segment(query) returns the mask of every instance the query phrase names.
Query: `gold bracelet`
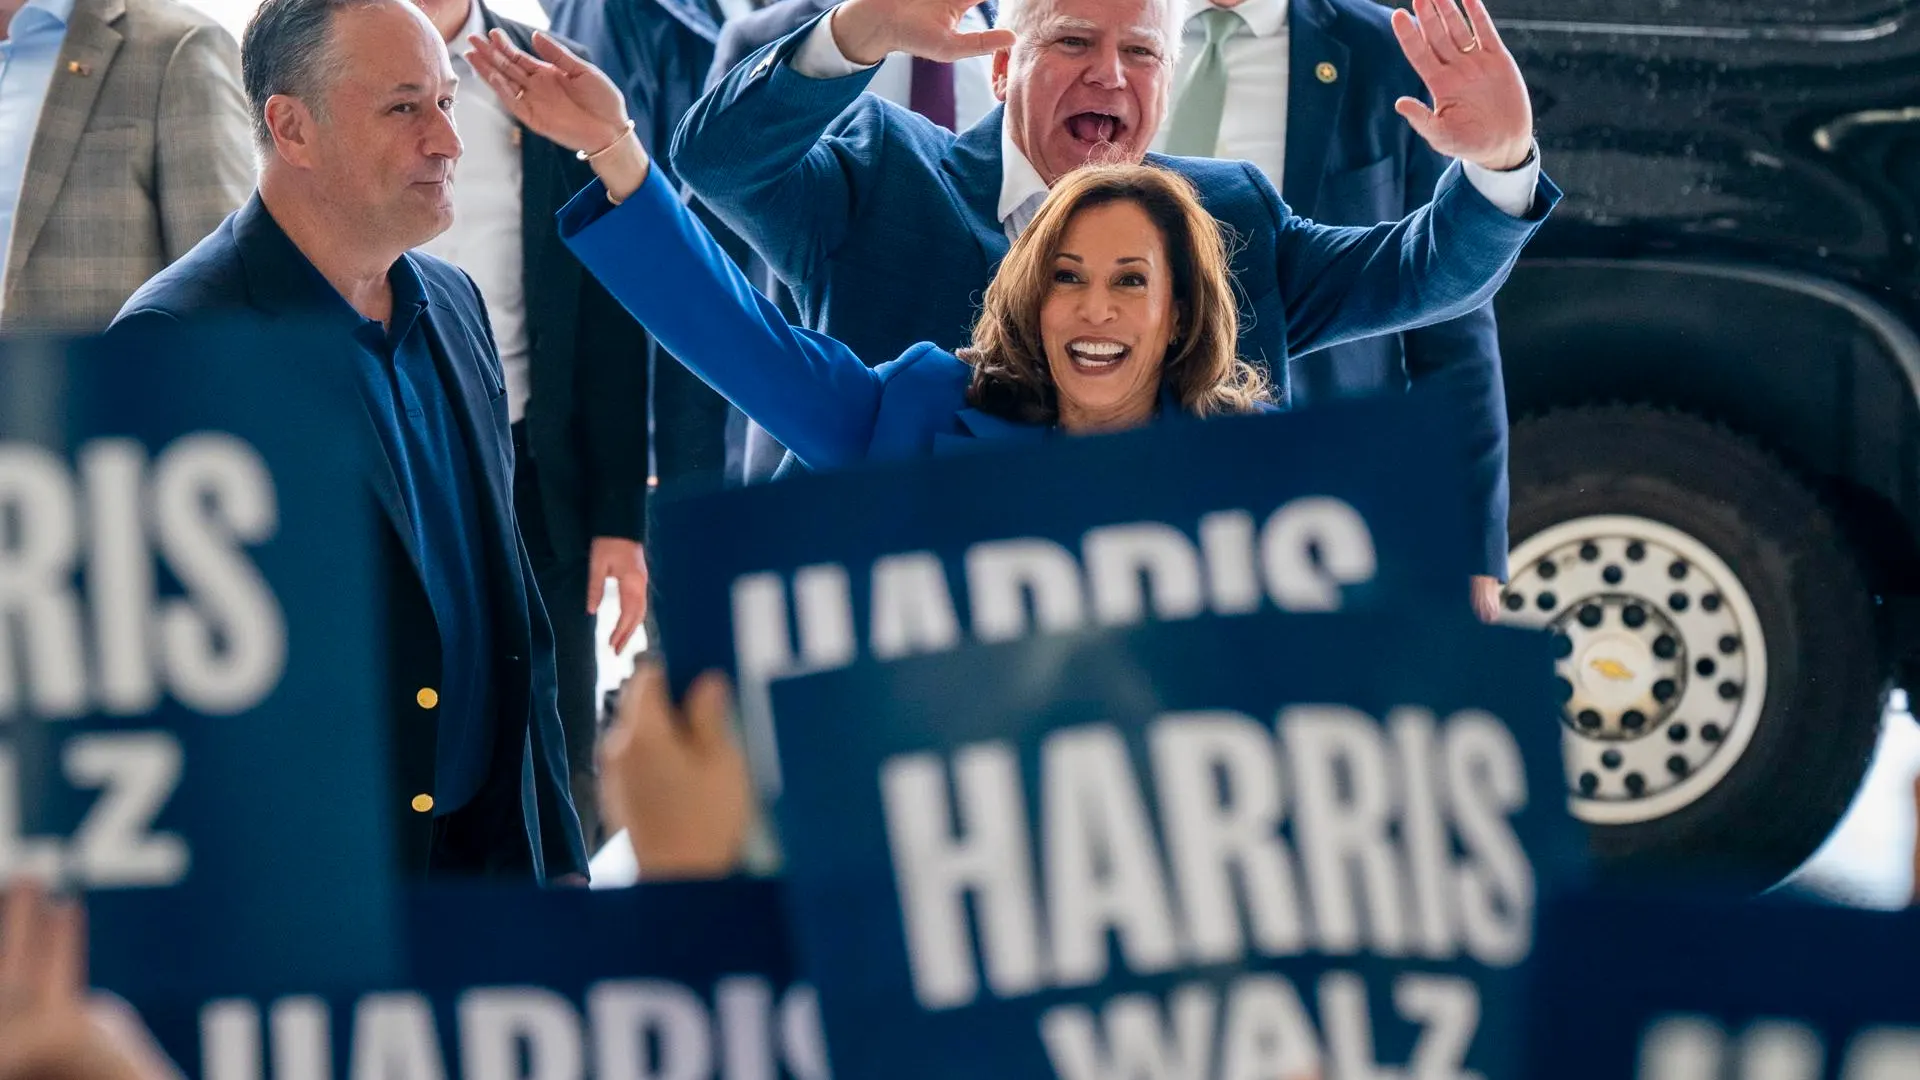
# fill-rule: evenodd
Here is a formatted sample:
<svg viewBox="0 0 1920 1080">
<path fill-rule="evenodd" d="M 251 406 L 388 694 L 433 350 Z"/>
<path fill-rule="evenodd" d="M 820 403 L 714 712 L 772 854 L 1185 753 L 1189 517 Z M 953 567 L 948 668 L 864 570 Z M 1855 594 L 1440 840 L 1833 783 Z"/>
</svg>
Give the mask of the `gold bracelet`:
<svg viewBox="0 0 1920 1080">
<path fill-rule="evenodd" d="M 612 150 L 623 142 L 627 136 L 631 135 L 635 129 L 635 121 L 629 118 L 621 135 L 604 147 L 591 153 L 583 150 L 576 151 L 576 159 L 587 163 Z"/>
</svg>

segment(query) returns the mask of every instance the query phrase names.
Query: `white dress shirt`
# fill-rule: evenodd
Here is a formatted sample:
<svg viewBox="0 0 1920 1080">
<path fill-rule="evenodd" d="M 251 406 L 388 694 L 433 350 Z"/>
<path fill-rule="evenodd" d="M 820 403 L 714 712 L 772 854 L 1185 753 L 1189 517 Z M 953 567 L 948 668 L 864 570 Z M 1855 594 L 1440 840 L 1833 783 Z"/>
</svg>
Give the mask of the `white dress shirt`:
<svg viewBox="0 0 1920 1080">
<path fill-rule="evenodd" d="M 955 95 L 955 119 L 958 130 L 965 131 L 999 104 L 992 91 L 992 56 L 967 58 L 954 63 Z M 790 62 L 795 71 L 812 78 L 836 78 L 854 74 L 873 66 L 856 64 L 845 57 L 832 37 L 829 18 L 821 18 L 810 35 L 793 54 Z M 867 91 L 901 106 L 910 108 L 912 56 L 896 51 L 883 60 Z M 980 32 L 991 28 L 977 6 L 968 10 L 959 22 L 961 31 Z"/>
<path fill-rule="evenodd" d="M 1289 0 L 1244 0 L 1230 10 L 1243 21 L 1245 27 L 1220 45 L 1226 80 L 1226 95 L 1214 157 L 1250 161 L 1278 187 L 1283 183 L 1290 67 Z M 1175 107 L 1206 41 L 1206 31 L 1197 16 L 1214 5 L 1205 0 L 1187 0 L 1185 29 L 1175 85 Z M 1163 125 L 1152 148 L 1164 153 L 1168 127 Z"/>
<path fill-rule="evenodd" d="M 1029 224 L 1047 194 L 1047 187 L 1030 160 L 1013 141 L 1013 128 L 1004 124 L 1001 139 L 1003 177 L 998 212 L 1009 239 L 1017 237 Z M 1538 148 L 1525 166 L 1506 172 L 1495 172 L 1469 162 L 1462 162 L 1465 178 L 1485 199 L 1510 216 L 1523 217 L 1532 206 L 1540 170 Z M 810 78 L 837 78 L 863 69 L 846 58 L 832 37 L 829 19 L 822 19 L 788 62 L 794 71 Z"/>
<path fill-rule="evenodd" d="M 18 204 L 22 195 L 30 150 L 35 138 L 42 109 L 57 73 L 57 62 L 72 14 L 73 0 L 29 0 L 12 17 L 7 37 L 0 39 L 0 310 L 4 307 L 5 273 L 11 247 L 11 236 Z"/>
<path fill-rule="evenodd" d="M 493 92 L 472 70 L 462 50 L 452 50 L 452 65 L 461 85 L 455 96 L 454 121 L 464 147 L 455 169 L 452 196 L 454 218 L 452 227 L 420 249 L 458 265 L 473 278 L 484 300 L 503 367 L 511 423 L 523 419 L 531 393 L 529 348 L 524 287 L 521 134 L 518 124 Z M 471 0 L 468 18 L 456 41 L 484 32 L 481 0 Z"/>
</svg>

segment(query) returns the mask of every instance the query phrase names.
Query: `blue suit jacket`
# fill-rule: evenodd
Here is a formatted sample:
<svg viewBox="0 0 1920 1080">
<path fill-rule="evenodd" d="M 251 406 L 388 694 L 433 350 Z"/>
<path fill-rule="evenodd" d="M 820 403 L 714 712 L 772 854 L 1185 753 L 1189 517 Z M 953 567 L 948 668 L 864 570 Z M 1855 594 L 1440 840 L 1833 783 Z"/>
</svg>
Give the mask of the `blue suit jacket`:
<svg viewBox="0 0 1920 1080">
<path fill-rule="evenodd" d="M 553 0 L 549 7 L 554 32 L 580 42 L 606 74 L 622 89 L 639 139 L 671 179 L 674 173 L 669 148 L 673 132 L 692 103 L 703 91 L 721 30 L 722 16 L 715 0 Z M 725 403 L 688 376 L 654 343 L 649 354 L 652 470 L 664 487 L 700 474 L 718 475 L 724 466 Z"/>
<path fill-rule="evenodd" d="M 792 291 L 805 323 L 844 342 L 859 356 L 894 357 L 913 342 L 929 341 L 950 350 L 968 343 L 979 297 L 1009 245 L 996 214 L 1002 174 L 1000 109 L 958 136 L 863 92 L 871 71 L 829 81 L 802 77 L 785 62 L 814 24 L 810 23 L 744 61 L 690 110 L 676 135 L 673 152 L 679 178 L 761 254 Z M 1488 303 L 1524 243 L 1560 196 L 1544 176 L 1528 217 L 1513 219 L 1485 201 L 1452 165 L 1442 178 L 1433 206 L 1371 229 L 1321 227 L 1292 214 L 1269 182 L 1249 163 L 1149 156 L 1193 181 L 1209 211 L 1242 239 L 1232 261 L 1242 296 L 1241 355 L 1266 365 L 1284 387 L 1287 357 L 1338 343 L 1428 325 L 1465 314 Z"/>
<path fill-rule="evenodd" d="M 1282 194 L 1296 213 L 1325 224 L 1360 225 L 1402 217 L 1430 199 L 1448 160 L 1430 148 L 1392 109 L 1397 97 L 1429 97 L 1392 34 L 1388 8 L 1369 0 L 1291 0 L 1287 139 Z M 1505 577 L 1508 514 L 1507 415 L 1493 306 L 1485 305 L 1468 315 L 1403 334 L 1371 338 L 1292 357 L 1290 379 L 1295 406 L 1334 398 L 1403 390 L 1443 397 L 1461 422 L 1470 466 L 1469 512 L 1482 522 L 1484 572 Z M 1322 63 L 1333 65 L 1334 81 L 1324 83 L 1316 73 Z"/>
<path fill-rule="evenodd" d="M 418 873 L 433 850 L 431 872 L 545 879 L 586 870 L 586 853 L 569 789 L 564 741 L 557 712 L 553 636 L 513 514 L 511 449 L 503 375 L 480 294 L 461 269 L 416 251 L 407 254 L 430 299 L 425 319 L 477 481 L 494 626 L 496 717 L 491 731 L 453 730 L 450 715 L 435 716 L 417 704 L 416 693 L 440 681 L 439 636 L 418 567 L 433 553 L 418 550 L 398 482 L 369 417 L 361 430 L 369 483 L 387 522 L 379 534 L 388 614 L 388 701 L 394 726 L 395 810 L 404 869 Z M 109 333 L 148 322 L 241 316 L 281 319 L 339 318 L 345 335 L 359 322 L 331 287 L 277 225 L 257 194 L 186 255 L 140 288 L 125 304 Z M 406 804 L 419 791 L 434 794 L 435 817 L 414 813 Z"/>
<path fill-rule="evenodd" d="M 604 187 L 595 181 L 560 212 L 560 233 L 577 256 L 674 356 L 778 440 L 808 469 L 835 469 L 867 460 L 921 457 L 996 440 L 1043 438 L 1049 429 L 993 416 L 966 404 L 971 368 L 933 341 L 917 343 L 891 361 L 870 369 L 857 349 L 824 333 L 793 327 L 775 304 L 759 293 L 656 169 L 618 208 L 608 202 Z M 1308 309 L 1307 314 L 1324 334 L 1380 332 L 1418 318 L 1413 305 L 1384 303 L 1383 291 L 1402 290 L 1436 307 L 1466 309 L 1481 304 L 1536 226 L 1495 209 L 1458 176 L 1450 176 L 1434 206 L 1403 221 L 1360 230 L 1289 224 L 1306 250 L 1289 257 L 1335 277 L 1347 289 L 1316 297 L 1323 307 L 1362 296 L 1379 328 L 1362 316 Z M 1450 238 L 1453 260 L 1482 268 L 1480 273 L 1446 265 L 1437 250 L 1442 237 Z M 1239 167 L 1181 159 L 1177 165 L 1206 172 Z M 937 256 L 920 269 L 923 282 L 941 261 Z M 1387 266 L 1370 281 L 1365 266 Z"/>
</svg>

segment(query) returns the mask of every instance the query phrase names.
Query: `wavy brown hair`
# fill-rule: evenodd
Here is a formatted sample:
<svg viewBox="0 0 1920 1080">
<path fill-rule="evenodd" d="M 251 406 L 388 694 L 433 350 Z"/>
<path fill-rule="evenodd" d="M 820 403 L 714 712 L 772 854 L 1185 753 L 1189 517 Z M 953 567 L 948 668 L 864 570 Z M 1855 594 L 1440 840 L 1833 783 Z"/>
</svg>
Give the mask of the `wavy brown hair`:
<svg viewBox="0 0 1920 1080">
<path fill-rule="evenodd" d="M 983 308 L 973 330 L 971 347 L 958 352 L 974 369 L 968 392 L 968 404 L 992 414 L 1025 423 L 1052 424 L 1058 420 L 1058 399 L 1041 336 L 1039 310 L 1052 287 L 1053 267 L 1069 223 L 1082 211 L 1125 200 L 1136 204 L 1159 229 L 1171 268 L 1173 297 L 1181 316 L 1162 362 L 1161 387 L 1170 388 L 1182 409 L 1195 417 L 1251 412 L 1272 398 L 1266 373 L 1237 357 L 1238 310 L 1222 228 L 1202 206 L 1190 182 L 1174 172 L 1147 165 L 1101 164 L 1076 168 L 1056 184 L 1031 224 L 1014 243 L 986 291 Z"/>
</svg>

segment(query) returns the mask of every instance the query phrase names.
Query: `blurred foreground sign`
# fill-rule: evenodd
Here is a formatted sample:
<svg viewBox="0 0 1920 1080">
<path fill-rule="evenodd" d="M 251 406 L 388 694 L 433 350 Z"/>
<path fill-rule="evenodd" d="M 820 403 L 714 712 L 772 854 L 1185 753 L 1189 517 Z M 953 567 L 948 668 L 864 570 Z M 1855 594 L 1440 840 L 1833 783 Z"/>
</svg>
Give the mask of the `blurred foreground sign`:
<svg viewBox="0 0 1920 1080">
<path fill-rule="evenodd" d="M 1448 418 L 1423 400 L 1393 398 L 1340 404 L 1293 414 L 1167 423 L 1122 434 L 985 445 L 1017 446 L 797 478 L 721 494 L 663 501 L 652 555 L 661 592 L 662 635 L 676 696 L 698 672 L 715 667 L 736 675 L 748 750 L 763 791 L 776 796 L 781 783 L 766 684 L 786 675 L 1016 639 L 1037 633 L 1267 611 L 1373 610 L 1423 597 L 1464 611 L 1476 540 L 1463 509 L 1464 470 Z"/>
<path fill-rule="evenodd" d="M 528 886 L 418 887 L 407 890 L 406 975 L 395 979 L 277 991 L 236 981 L 203 998 L 143 998 L 135 1002 L 165 1048 L 188 1075 L 210 1080 L 502 1080 L 506 1078 L 631 1080 L 829 1080 L 815 994 L 794 979 L 780 913 L 778 886 L 763 881 L 705 884 L 655 884 L 628 890 L 536 889 Z"/>
<path fill-rule="evenodd" d="M 1547 904 L 1542 914 L 1527 1075 L 1534 1080 L 1700 1080 L 1904 1080 L 1920 1074 L 1920 997 L 1913 990 L 1915 959 L 1920 956 L 1920 912 L 1881 913 L 1778 900 L 1748 901 L 1704 897 L 1594 894 L 1564 897 Z"/>
<path fill-rule="evenodd" d="M 385 733 L 375 694 L 380 656 L 367 491 L 347 437 L 363 421 L 337 357 L 306 335 L 227 331 L 71 343 L 16 339 L 0 343 L 0 875 L 31 874 L 89 891 L 94 981 L 121 990 L 189 987 L 220 979 L 324 980 L 392 970 L 397 944 L 390 833 L 377 796 L 385 790 Z"/>
<path fill-rule="evenodd" d="M 1271 613 L 1045 636 L 782 680 L 772 686 L 786 786 L 778 810 L 799 955 L 819 989 L 837 1076 L 849 1080 L 894 1077 L 1237 1080 L 1241 1078 L 1518 1076 L 1522 999 L 1519 966 L 1531 955 L 1538 899 L 1579 877 L 1584 841 L 1567 813 L 1547 641 L 1532 633 L 1479 626 L 1463 614 L 1427 615 L 1419 607 L 1393 614 L 1298 617 Z"/>
</svg>

